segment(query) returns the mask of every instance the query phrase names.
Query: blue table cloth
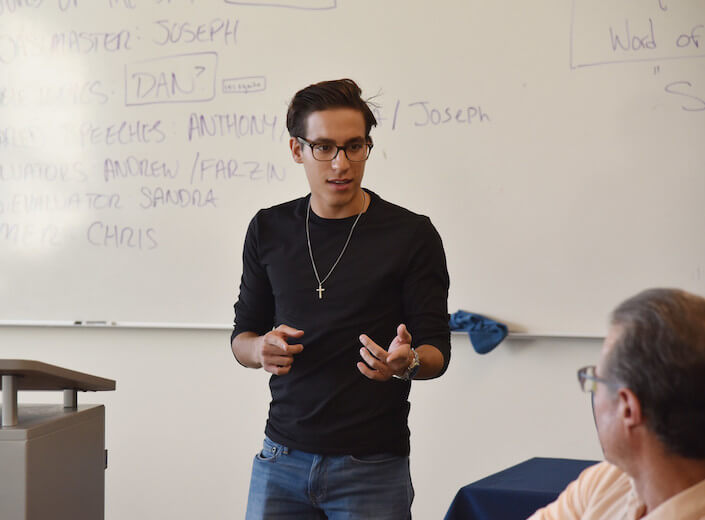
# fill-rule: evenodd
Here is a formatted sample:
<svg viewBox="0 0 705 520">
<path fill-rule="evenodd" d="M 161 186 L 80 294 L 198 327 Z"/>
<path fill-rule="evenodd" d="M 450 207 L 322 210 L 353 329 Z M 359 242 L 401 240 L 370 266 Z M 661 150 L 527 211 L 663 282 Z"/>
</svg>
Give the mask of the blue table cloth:
<svg viewBox="0 0 705 520">
<path fill-rule="evenodd" d="M 539 508 L 554 501 L 565 487 L 579 475 L 581 471 L 598 461 L 546 458 L 536 457 L 463 487 L 459 490 L 446 515 L 444 520 L 524 520 Z"/>
</svg>

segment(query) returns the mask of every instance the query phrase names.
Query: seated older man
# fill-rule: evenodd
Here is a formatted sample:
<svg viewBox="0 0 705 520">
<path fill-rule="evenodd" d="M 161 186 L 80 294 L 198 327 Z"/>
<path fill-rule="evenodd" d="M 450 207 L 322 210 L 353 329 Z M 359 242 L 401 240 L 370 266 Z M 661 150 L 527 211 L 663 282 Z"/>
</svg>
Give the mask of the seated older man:
<svg viewBox="0 0 705 520">
<path fill-rule="evenodd" d="M 705 520 L 705 299 L 683 291 L 668 289 L 653 289 L 642 292 L 619 305 L 613 313 L 610 328 L 597 365 L 581 368 L 577 374 L 583 390 L 591 393 L 596 427 L 606 461 L 587 469 L 563 491 L 556 501 L 532 515 L 529 520 L 577 519 L 590 520 Z"/>
</svg>

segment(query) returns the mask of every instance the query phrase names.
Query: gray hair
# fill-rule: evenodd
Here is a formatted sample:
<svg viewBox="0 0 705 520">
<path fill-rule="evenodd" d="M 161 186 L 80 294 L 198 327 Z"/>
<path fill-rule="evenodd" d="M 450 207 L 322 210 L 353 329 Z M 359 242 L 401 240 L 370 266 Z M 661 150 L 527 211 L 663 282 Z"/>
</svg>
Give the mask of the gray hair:
<svg viewBox="0 0 705 520">
<path fill-rule="evenodd" d="M 612 313 L 611 324 L 620 328 L 620 334 L 606 361 L 606 378 L 620 383 L 632 390 L 640 402 L 647 427 L 655 434 L 669 452 L 688 458 L 705 459 L 705 299 L 678 289 L 651 289 L 642 292 L 620 304 Z"/>
</svg>

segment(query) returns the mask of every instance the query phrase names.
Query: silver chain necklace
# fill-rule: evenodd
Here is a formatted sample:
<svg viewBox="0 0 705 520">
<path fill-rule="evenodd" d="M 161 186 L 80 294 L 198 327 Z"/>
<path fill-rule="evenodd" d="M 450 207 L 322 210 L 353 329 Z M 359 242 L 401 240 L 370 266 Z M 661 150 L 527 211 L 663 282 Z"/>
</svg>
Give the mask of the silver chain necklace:
<svg viewBox="0 0 705 520">
<path fill-rule="evenodd" d="M 318 284 L 318 288 L 315 290 L 318 294 L 319 299 L 321 299 L 324 291 L 323 284 L 329 277 L 341 259 L 349 243 L 355 228 L 362 214 L 363 214 L 366 200 L 365 192 L 362 189 L 363 201 L 361 210 L 354 222 L 340 254 L 326 276 L 321 280 L 317 270 L 312 251 L 309 227 L 309 219 L 311 203 L 311 199 L 309 197 L 306 216 L 306 232 L 308 248 L 311 262 Z"/>
</svg>

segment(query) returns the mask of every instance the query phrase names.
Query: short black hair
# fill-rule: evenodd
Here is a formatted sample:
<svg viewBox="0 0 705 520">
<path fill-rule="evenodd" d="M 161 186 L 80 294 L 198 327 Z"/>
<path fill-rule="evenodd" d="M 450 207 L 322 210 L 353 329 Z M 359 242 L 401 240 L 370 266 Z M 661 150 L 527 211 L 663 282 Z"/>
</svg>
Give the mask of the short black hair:
<svg viewBox="0 0 705 520">
<path fill-rule="evenodd" d="M 705 298 L 677 289 L 651 289 L 642 292 L 620 304 L 612 313 L 612 325 L 618 327 L 618 337 L 606 360 L 606 377 L 631 389 L 640 402 L 647 427 L 653 432 L 669 452 L 686 458 L 705 459 Z"/>
<path fill-rule="evenodd" d="M 352 79 L 340 79 L 315 83 L 298 91 L 292 99 L 289 105 L 287 115 L 287 128 L 291 137 L 306 137 L 306 122 L 309 115 L 313 112 L 336 108 L 350 108 L 360 111 L 365 121 L 365 137 L 369 137 L 370 132 L 372 127 L 377 125 L 377 121 L 367 101 L 361 98 L 362 91 Z"/>
</svg>

